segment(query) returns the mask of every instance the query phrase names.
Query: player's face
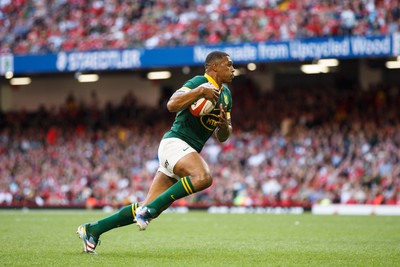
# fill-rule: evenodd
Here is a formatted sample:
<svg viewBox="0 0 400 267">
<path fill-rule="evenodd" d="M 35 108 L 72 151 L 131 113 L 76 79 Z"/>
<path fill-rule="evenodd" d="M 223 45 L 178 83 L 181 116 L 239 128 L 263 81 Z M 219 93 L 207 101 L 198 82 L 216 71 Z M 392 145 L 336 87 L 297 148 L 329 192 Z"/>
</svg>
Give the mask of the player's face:
<svg viewBox="0 0 400 267">
<path fill-rule="evenodd" d="M 234 72 L 235 70 L 233 66 L 233 63 L 229 56 L 225 56 L 227 57 L 222 58 L 219 64 L 218 65 L 218 75 L 223 83 L 229 83 L 233 80 L 234 76 Z"/>
</svg>

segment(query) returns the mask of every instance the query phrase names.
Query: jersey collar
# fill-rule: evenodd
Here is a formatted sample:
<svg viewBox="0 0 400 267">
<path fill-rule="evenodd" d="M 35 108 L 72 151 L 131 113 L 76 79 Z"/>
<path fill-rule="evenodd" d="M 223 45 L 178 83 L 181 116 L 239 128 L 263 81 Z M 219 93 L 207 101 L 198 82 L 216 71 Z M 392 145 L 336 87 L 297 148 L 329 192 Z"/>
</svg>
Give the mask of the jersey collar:
<svg viewBox="0 0 400 267">
<path fill-rule="evenodd" d="M 218 87 L 220 91 L 221 90 L 223 89 L 223 86 L 219 87 L 218 85 L 212 77 L 206 73 L 204 75 L 210 83 L 212 83 L 217 89 Z"/>
</svg>

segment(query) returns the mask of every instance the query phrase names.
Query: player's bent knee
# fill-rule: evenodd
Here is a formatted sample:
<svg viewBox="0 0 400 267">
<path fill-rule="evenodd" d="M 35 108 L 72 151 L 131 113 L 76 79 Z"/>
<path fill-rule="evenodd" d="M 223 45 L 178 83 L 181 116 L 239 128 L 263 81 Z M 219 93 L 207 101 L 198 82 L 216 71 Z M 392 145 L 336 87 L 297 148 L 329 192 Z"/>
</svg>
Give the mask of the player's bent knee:
<svg viewBox="0 0 400 267">
<path fill-rule="evenodd" d="M 191 179 L 193 184 L 196 191 L 200 191 L 205 189 L 211 186 L 213 181 L 212 177 L 210 173 L 203 173 L 205 174 L 193 176 Z"/>
</svg>

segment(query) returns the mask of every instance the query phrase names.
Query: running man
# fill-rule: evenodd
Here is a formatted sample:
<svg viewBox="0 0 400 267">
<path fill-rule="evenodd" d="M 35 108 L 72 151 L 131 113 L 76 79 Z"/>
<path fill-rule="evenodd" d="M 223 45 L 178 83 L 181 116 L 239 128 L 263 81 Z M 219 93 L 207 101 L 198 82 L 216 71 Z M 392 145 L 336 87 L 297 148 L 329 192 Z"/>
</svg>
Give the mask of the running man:
<svg viewBox="0 0 400 267">
<path fill-rule="evenodd" d="M 151 220 L 157 217 L 175 201 L 179 199 L 203 190 L 211 186 L 212 178 L 208 165 L 200 154 L 205 143 L 214 133 L 217 140 L 223 142 L 227 140 L 232 132 L 231 118 L 232 98 L 231 93 L 225 83 L 230 83 L 234 77 L 234 69 L 232 60 L 226 52 L 214 51 L 207 55 L 205 62 L 205 74 L 201 76 L 196 76 L 188 81 L 172 95 L 167 104 L 168 111 L 178 113 L 170 130 L 164 134 L 158 149 L 159 167 L 145 199 L 142 203 L 135 203 L 124 207 L 118 212 L 97 222 L 84 224 L 78 227 L 78 233 L 83 242 L 85 253 L 94 253 L 101 234 L 114 228 L 131 224 L 135 222 L 140 230 L 145 230 Z M 216 103 L 215 108 L 210 114 L 198 117 L 191 114 L 189 108 L 191 104 L 201 98 L 206 98 Z M 213 86 L 209 86 L 210 82 Z"/>
</svg>

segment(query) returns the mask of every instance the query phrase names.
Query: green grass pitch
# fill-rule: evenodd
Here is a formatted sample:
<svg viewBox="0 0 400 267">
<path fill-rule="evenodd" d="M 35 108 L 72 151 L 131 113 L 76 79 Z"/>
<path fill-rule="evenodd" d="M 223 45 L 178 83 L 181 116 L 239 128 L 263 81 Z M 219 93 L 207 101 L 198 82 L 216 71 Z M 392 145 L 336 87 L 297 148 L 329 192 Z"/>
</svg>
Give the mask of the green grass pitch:
<svg viewBox="0 0 400 267">
<path fill-rule="evenodd" d="M 0 266 L 183 266 L 370 266 L 400 266 L 400 216 L 318 216 L 309 214 L 297 215 L 247 214 L 209 214 L 205 212 L 190 212 L 186 214 L 165 213 L 151 223 L 146 231 L 140 233 L 134 225 L 128 226 L 112 230 L 101 237 L 102 244 L 97 248 L 98 255 L 83 254 L 81 241 L 75 233 L 77 226 L 82 223 L 99 219 L 109 215 L 101 212 L 93 211 L 6 211 L 0 211 Z"/>
</svg>

